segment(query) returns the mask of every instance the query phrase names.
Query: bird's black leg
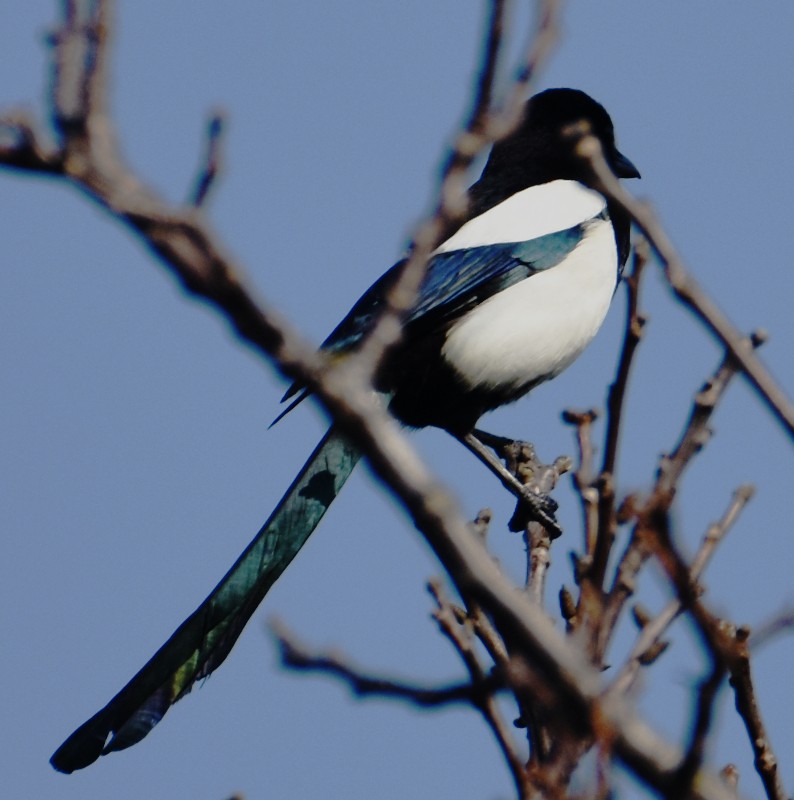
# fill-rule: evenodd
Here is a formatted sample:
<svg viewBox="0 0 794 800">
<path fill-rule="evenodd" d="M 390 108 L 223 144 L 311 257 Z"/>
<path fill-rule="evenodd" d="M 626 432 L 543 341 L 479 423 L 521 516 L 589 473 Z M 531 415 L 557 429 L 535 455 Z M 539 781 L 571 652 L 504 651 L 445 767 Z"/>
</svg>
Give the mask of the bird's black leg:
<svg viewBox="0 0 794 800">
<path fill-rule="evenodd" d="M 476 429 L 469 433 L 455 436 L 461 443 L 495 474 L 505 488 L 519 498 L 519 503 L 509 526 L 514 531 L 522 530 L 530 519 L 535 519 L 546 527 L 553 539 L 562 534 L 562 530 L 554 515 L 558 504 L 546 493 L 552 489 L 555 481 L 566 465 L 557 460 L 553 466 L 542 465 L 536 458 L 533 446 L 529 443 L 519 442 Z M 522 482 L 515 476 L 528 468 L 533 476 L 526 484 Z M 508 466 L 502 464 L 503 459 Z"/>
</svg>

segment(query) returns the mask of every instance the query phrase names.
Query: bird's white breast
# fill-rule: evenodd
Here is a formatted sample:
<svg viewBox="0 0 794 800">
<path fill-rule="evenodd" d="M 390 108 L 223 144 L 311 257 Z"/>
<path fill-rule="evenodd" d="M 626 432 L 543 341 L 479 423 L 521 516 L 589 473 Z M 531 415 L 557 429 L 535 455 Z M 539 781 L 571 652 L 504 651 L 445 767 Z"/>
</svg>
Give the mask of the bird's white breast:
<svg viewBox="0 0 794 800">
<path fill-rule="evenodd" d="M 519 390 L 531 383 L 553 377 L 570 365 L 593 338 L 604 320 L 612 298 L 617 278 L 617 251 L 612 225 L 608 220 L 596 219 L 587 224 L 583 239 L 560 264 L 532 276 L 489 298 L 451 327 L 442 350 L 443 357 L 471 387 L 513 389 Z M 597 195 L 601 207 L 595 210 L 596 215 L 604 205 L 603 197 Z M 572 225 L 582 222 L 580 216 Z M 514 241 L 526 240 L 524 235 Z"/>
</svg>

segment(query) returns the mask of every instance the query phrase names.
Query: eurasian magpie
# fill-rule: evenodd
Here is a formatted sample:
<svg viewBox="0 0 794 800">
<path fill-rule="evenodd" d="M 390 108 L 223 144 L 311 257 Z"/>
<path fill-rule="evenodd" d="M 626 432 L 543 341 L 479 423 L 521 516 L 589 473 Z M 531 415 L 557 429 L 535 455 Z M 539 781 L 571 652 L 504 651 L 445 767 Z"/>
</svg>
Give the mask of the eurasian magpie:
<svg viewBox="0 0 794 800">
<path fill-rule="evenodd" d="M 460 437 L 472 431 L 481 414 L 517 399 L 570 365 L 596 334 L 605 317 L 629 251 L 630 220 L 621 210 L 581 182 L 584 168 L 561 131 L 571 124 L 584 121 L 601 143 L 607 162 L 619 178 L 640 177 L 636 168 L 616 147 L 612 122 L 605 109 L 586 94 L 574 89 L 550 89 L 530 99 L 517 130 L 493 147 L 479 180 L 470 188 L 468 217 L 434 252 L 415 303 L 405 321 L 404 338 L 378 369 L 377 387 L 397 419 L 411 427 L 438 426 Z M 309 537 L 357 463 L 360 453 L 332 426 L 262 529 L 215 589 L 127 685 L 108 704 L 72 734 L 50 759 L 53 766 L 64 773 L 84 768 L 101 755 L 130 746 L 143 738 L 190 688 L 222 663 L 262 598 Z M 321 346 L 331 354 L 353 352 L 371 329 L 404 262 L 399 263 L 373 284 Z"/>
</svg>

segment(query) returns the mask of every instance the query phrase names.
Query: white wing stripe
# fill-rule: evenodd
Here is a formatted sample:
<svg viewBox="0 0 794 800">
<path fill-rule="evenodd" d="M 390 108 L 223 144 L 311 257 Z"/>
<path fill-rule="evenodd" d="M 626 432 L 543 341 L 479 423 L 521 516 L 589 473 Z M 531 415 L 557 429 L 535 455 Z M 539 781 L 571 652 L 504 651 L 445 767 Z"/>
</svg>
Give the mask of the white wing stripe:
<svg viewBox="0 0 794 800">
<path fill-rule="evenodd" d="M 576 181 L 557 180 L 552 182 L 528 188 L 519 192 L 481 215 L 469 221 L 439 247 L 436 252 L 447 252 L 466 248 L 503 243 L 528 241 L 543 235 L 567 229 L 597 216 L 606 206 L 603 196 Z"/>
</svg>

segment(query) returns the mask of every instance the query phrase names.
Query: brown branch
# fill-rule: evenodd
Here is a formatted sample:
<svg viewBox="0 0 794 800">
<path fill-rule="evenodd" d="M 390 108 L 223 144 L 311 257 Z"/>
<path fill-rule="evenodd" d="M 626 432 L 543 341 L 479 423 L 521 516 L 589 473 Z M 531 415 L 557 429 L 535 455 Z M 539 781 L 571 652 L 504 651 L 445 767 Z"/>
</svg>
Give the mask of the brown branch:
<svg viewBox="0 0 794 800">
<path fill-rule="evenodd" d="M 559 590 L 558 597 L 561 614 L 566 623 L 566 632 L 570 633 L 571 631 L 575 630 L 577 623 L 577 613 L 578 615 L 577 603 L 571 591 L 567 586 L 563 585 Z"/>
<path fill-rule="evenodd" d="M 717 693 L 732 661 L 734 648 L 729 628 L 706 609 L 699 598 L 700 591 L 692 576 L 692 569 L 678 551 L 673 541 L 667 495 L 659 492 L 642 512 L 638 524 L 643 530 L 645 538 L 651 541 L 654 554 L 666 573 L 682 607 L 691 617 L 711 661 L 707 676 L 700 682 L 690 740 L 684 757 L 676 770 L 672 784 L 664 794 L 671 799 L 689 795 L 693 789 L 702 763 L 706 739 L 713 719 L 713 708 Z"/>
<path fill-rule="evenodd" d="M 665 509 L 653 508 L 643 513 L 642 524 L 647 525 L 656 545 L 655 554 L 664 568 L 677 593 L 682 606 L 691 616 L 712 661 L 711 673 L 701 688 L 691 742 L 687 754 L 678 771 L 677 784 L 680 789 L 693 787 L 696 777 L 696 771 L 700 766 L 705 739 L 710 723 L 714 696 L 720 683 L 726 672 L 730 672 L 730 683 L 734 690 L 737 710 L 745 724 L 755 756 L 755 766 L 770 800 L 785 800 L 786 795 L 777 770 L 777 760 L 768 738 L 760 713 L 751 676 L 748 641 L 750 633 L 748 628 L 731 626 L 721 622 L 705 609 L 698 597 L 699 589 L 690 576 L 691 570 L 674 546 L 669 526 L 669 515 Z"/>
<path fill-rule="evenodd" d="M 547 572 L 551 564 L 550 555 L 551 542 L 558 536 L 559 527 L 556 523 L 553 527 L 537 521 L 525 521 L 527 508 L 524 502 L 520 500 L 508 526 L 512 531 L 521 526 L 525 527 L 523 535 L 527 556 L 525 588 L 529 596 L 539 605 L 543 606 Z M 533 445 L 517 442 L 512 444 L 515 457 L 513 468 L 517 477 L 532 494 L 544 498 L 554 489 L 561 475 L 569 471 L 572 465 L 570 458 L 563 456 L 559 457 L 551 464 L 544 464 L 537 458 Z"/>
<path fill-rule="evenodd" d="M 404 701 L 423 708 L 431 708 L 462 703 L 471 704 L 479 708 L 484 696 L 489 696 L 503 688 L 503 681 L 492 675 L 484 676 L 479 683 L 469 682 L 432 689 L 419 685 L 412 685 L 377 676 L 366 674 L 344 661 L 341 657 L 331 654 L 316 654 L 299 644 L 293 635 L 277 621 L 271 621 L 270 627 L 280 651 L 283 667 L 299 671 L 320 673 L 335 677 L 346 683 L 353 694 L 360 697 L 374 696 Z"/>
<path fill-rule="evenodd" d="M 428 590 L 436 602 L 437 608 L 432 615 L 443 635 L 450 641 L 466 667 L 469 673 L 472 686 L 481 686 L 486 682 L 487 674 L 480 661 L 474 646 L 474 639 L 471 628 L 461 621 L 453 605 L 445 595 L 440 579 L 428 581 Z M 526 771 L 509 727 L 505 722 L 496 702 L 494 693 L 481 693 L 472 702 L 491 730 L 498 744 L 509 769 L 515 785 L 518 798 L 522 800 L 529 797 Z"/>
<path fill-rule="evenodd" d="M 97 0 L 93 3 L 82 0 L 65 0 L 63 23 L 51 37 L 53 48 L 51 91 L 53 124 L 62 137 L 64 145 L 68 144 L 75 149 L 100 132 L 94 123 L 103 120 L 106 110 L 106 56 L 110 24 L 110 0 Z"/>
<path fill-rule="evenodd" d="M 643 529 L 636 523 L 632 530 L 631 534 L 615 569 L 613 581 L 605 601 L 601 623 L 599 651 L 605 653 L 625 604 L 629 597 L 634 595 L 638 576 L 652 553 L 651 545 L 643 535 Z"/>
<path fill-rule="evenodd" d="M 545 527 L 541 524 L 536 522 L 530 522 L 524 535 L 528 558 L 528 564 L 526 580 L 526 590 L 532 600 L 542 606 L 544 602 L 546 579 L 551 564 L 550 551 L 552 539 Z"/>
<path fill-rule="evenodd" d="M 481 608 L 475 606 L 464 609 L 458 606 L 453 606 L 455 617 L 460 624 L 468 624 L 497 666 L 501 668 L 507 668 L 509 656 L 503 640 Z"/>
<path fill-rule="evenodd" d="M 721 365 L 696 395 L 689 419 L 680 439 L 671 455 L 663 457 L 659 469 L 654 493 L 673 496 L 684 471 L 694 456 L 698 453 L 711 437 L 710 420 L 731 379 L 739 369 L 739 365 L 730 353 L 726 353 Z M 756 349 L 767 339 L 760 330 L 743 339 L 742 349 Z"/>
<path fill-rule="evenodd" d="M 557 536 L 558 526 L 551 528 L 538 521 L 526 522 L 523 536 L 527 554 L 527 565 L 525 587 L 527 592 L 534 602 L 542 606 L 544 602 L 546 579 L 551 562 L 550 551 L 552 542 Z M 571 459 L 564 456 L 559 457 L 550 465 L 543 464 L 535 457 L 534 448 L 523 447 L 521 451 L 524 458 L 517 465 L 517 472 L 526 486 L 543 497 L 547 496 L 555 487 L 560 477 L 571 469 Z M 509 526 L 512 530 L 524 517 L 523 505 L 520 501 Z"/>
<path fill-rule="evenodd" d="M 661 613 L 653 619 L 643 621 L 641 632 L 639 637 L 608 691 L 626 694 L 630 690 L 641 666 L 648 662 L 649 655 L 660 643 L 661 638 L 672 623 L 682 611 L 682 603 L 676 598 L 670 602 Z M 690 581 L 697 583 L 716 549 L 734 523 L 744 507 L 751 499 L 755 490 L 751 485 L 743 485 L 734 491 L 730 504 L 720 519 L 711 525 L 704 535 L 701 545 L 692 563 L 690 570 Z"/>
<path fill-rule="evenodd" d="M 651 205 L 634 198 L 613 174 L 604 157 L 600 142 L 580 126 L 570 133 L 576 141 L 576 152 L 591 168 L 593 185 L 619 207 L 629 214 L 648 239 L 663 268 L 668 283 L 678 300 L 687 307 L 722 344 L 763 401 L 776 417 L 790 438 L 794 439 L 794 406 L 763 364 L 747 345 L 745 337 L 736 329 L 692 277 L 657 219 Z"/>
<path fill-rule="evenodd" d="M 576 613 L 567 617 L 568 629 L 579 628 L 585 632 L 581 641 L 594 665 L 600 668 L 602 664 L 603 649 L 599 647 L 599 640 L 604 638 L 602 631 L 604 600 L 603 584 L 615 526 L 605 524 L 601 517 L 602 499 L 606 494 L 614 498 L 611 481 L 604 472 L 597 480 L 593 474 L 594 456 L 591 428 L 598 414 L 593 410 L 578 413 L 570 411 L 563 412 L 563 421 L 576 426 L 579 455 L 579 467 L 574 475 L 574 487 L 579 497 L 583 518 L 585 553 L 575 562 L 576 577 L 580 590 Z"/>
<path fill-rule="evenodd" d="M 753 751 L 755 768 L 763 784 L 767 797 L 771 800 L 786 800 L 787 796 L 779 774 L 777 758 L 771 746 L 768 733 L 762 719 L 753 681 L 750 662 L 749 629 L 740 627 L 736 633 L 735 657 L 730 664 L 730 684 L 734 691 L 736 710 L 744 723 Z"/>
<path fill-rule="evenodd" d="M 607 418 L 603 459 L 601 471 L 614 476 L 624 401 L 635 351 L 641 339 L 646 321 L 645 315 L 638 310 L 640 281 L 649 255 L 647 240 L 641 237 L 635 241 L 634 246 L 631 272 L 623 277 L 623 283 L 626 287 L 627 305 L 624 335 L 615 378 L 609 387 L 607 398 Z"/>
<path fill-rule="evenodd" d="M 729 353 L 723 360 L 712 375 L 695 395 L 689 418 L 671 455 L 662 457 L 657 476 L 650 498 L 642 506 L 632 509 L 631 515 L 641 520 L 641 516 L 669 510 L 673 502 L 679 482 L 687 466 L 710 438 L 709 421 L 739 366 Z M 652 546 L 645 537 L 647 527 L 638 522 L 633 529 L 632 534 L 615 571 L 615 576 L 605 604 L 599 649 L 604 653 L 625 602 L 634 592 L 636 576 L 652 552 Z M 763 343 L 764 337 L 757 332 L 744 339 L 744 348 L 754 348 Z"/>
<path fill-rule="evenodd" d="M 572 474 L 574 489 L 579 498 L 582 511 L 584 540 L 584 552 L 591 562 L 595 550 L 597 534 L 597 491 L 593 486 L 593 477 L 594 451 L 592 441 L 592 426 L 598 415 L 594 408 L 581 412 L 567 410 L 562 413 L 562 421 L 575 427 L 578 452 L 578 467 Z"/>
<path fill-rule="evenodd" d="M 642 236 L 635 242 L 631 272 L 622 279 L 627 289 L 627 305 L 624 337 L 615 378 L 608 390 L 607 401 L 607 419 L 604 440 L 604 455 L 600 474 L 594 488 L 597 493 L 597 509 L 595 529 L 595 545 L 590 551 L 593 555 L 592 579 L 600 590 L 604 587 L 607 565 L 617 533 L 616 501 L 614 483 L 618 447 L 624 402 L 634 355 L 641 339 L 646 319 L 638 310 L 640 282 L 648 256 L 648 242 Z"/>
</svg>

